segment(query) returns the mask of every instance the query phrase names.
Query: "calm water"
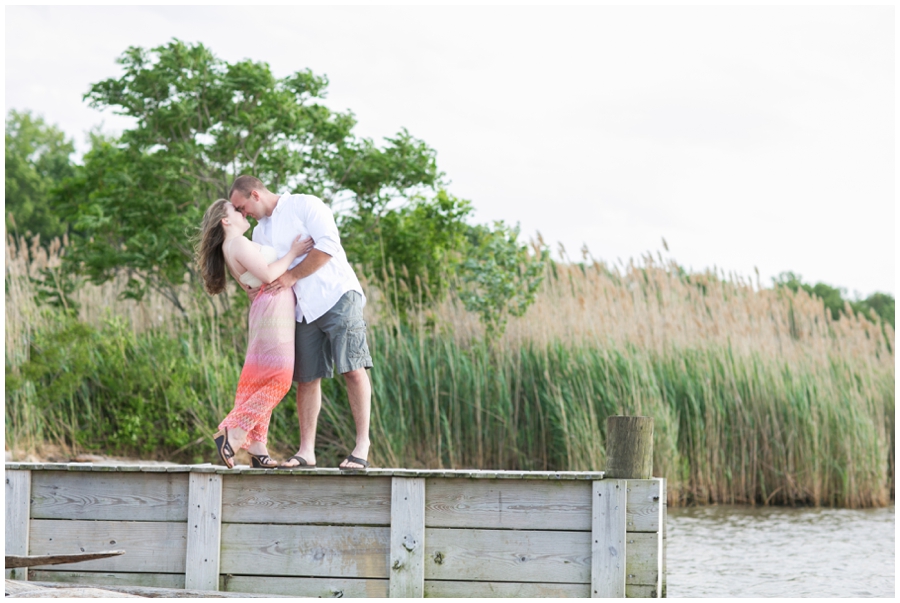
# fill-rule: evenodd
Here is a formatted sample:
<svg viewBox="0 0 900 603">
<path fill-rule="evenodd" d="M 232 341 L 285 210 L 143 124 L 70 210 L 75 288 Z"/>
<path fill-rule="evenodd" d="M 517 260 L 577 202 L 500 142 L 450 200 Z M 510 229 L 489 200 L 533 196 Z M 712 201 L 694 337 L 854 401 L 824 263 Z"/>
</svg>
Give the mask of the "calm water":
<svg viewBox="0 0 900 603">
<path fill-rule="evenodd" d="M 667 573 L 667 597 L 893 597 L 895 592 L 895 508 L 862 510 L 757 508 L 734 506 L 716 506 L 699 508 L 677 508 L 668 510 Z"/>
</svg>

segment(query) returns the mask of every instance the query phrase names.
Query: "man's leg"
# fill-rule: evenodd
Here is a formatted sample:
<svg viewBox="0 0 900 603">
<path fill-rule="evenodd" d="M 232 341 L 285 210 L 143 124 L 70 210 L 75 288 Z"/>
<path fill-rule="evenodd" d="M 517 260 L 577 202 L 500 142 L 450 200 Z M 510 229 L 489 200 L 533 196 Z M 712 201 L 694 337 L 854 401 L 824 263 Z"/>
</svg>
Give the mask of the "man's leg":
<svg viewBox="0 0 900 603">
<path fill-rule="evenodd" d="M 295 456 L 299 456 L 309 465 L 316 465 L 315 445 L 318 419 L 321 407 L 321 379 L 323 375 L 331 376 L 332 372 L 330 361 L 330 346 L 325 335 L 313 322 L 312 326 L 304 321 L 296 324 L 295 335 L 295 362 L 293 380 L 297 385 L 296 403 L 300 434 L 300 447 Z M 281 465 L 288 468 L 302 466 L 296 459 L 289 459 Z"/>
<path fill-rule="evenodd" d="M 315 449 L 315 443 L 317 428 L 317 422 L 321 407 L 321 378 L 305 383 L 297 382 L 297 395 L 296 400 L 300 434 L 300 445 L 297 455 L 301 457 L 310 465 L 316 465 Z M 296 460 L 290 464 L 297 465 Z"/>
<path fill-rule="evenodd" d="M 371 385 L 365 368 L 360 368 L 343 374 L 347 386 L 349 402 L 356 427 L 356 443 L 351 455 L 367 461 L 370 444 L 369 435 L 371 400 Z M 340 466 L 345 468 L 362 469 L 362 465 L 348 461 L 343 461 Z"/>
</svg>

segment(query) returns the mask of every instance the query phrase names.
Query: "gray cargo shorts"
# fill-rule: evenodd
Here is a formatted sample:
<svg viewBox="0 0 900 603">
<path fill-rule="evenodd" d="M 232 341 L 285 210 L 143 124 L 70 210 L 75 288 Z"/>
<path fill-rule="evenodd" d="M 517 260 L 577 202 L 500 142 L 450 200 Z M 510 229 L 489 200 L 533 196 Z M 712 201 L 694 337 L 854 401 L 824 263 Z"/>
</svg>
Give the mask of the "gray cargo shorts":
<svg viewBox="0 0 900 603">
<path fill-rule="evenodd" d="M 333 377 L 333 371 L 336 365 L 338 373 L 342 374 L 361 368 L 369 368 L 373 367 L 366 337 L 366 323 L 363 317 L 363 298 L 357 291 L 347 291 L 336 304 L 323 315 L 309 324 L 304 320 L 295 324 L 295 359 L 293 380 L 297 382 L 309 382 L 317 379 Z"/>
</svg>

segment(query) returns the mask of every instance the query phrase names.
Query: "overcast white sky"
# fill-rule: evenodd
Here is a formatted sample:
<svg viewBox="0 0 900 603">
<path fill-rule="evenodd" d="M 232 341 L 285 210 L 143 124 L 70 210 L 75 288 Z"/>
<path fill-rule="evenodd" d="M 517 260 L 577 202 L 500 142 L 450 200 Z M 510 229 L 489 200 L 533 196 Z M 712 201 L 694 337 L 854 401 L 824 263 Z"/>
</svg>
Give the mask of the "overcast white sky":
<svg viewBox="0 0 900 603">
<path fill-rule="evenodd" d="M 821 281 L 866 295 L 878 290 L 894 294 L 895 258 L 895 8 L 891 6 L 609 6 L 564 7 L 249 7 L 197 6 L 5 7 L 5 109 L 29 109 L 61 127 L 84 149 L 85 132 L 101 123 L 113 133 L 128 125 L 122 118 L 90 110 L 82 99 L 90 84 L 121 73 L 114 60 L 129 46 L 156 47 L 174 38 L 202 43 L 229 63 L 244 58 L 268 62 L 279 78 L 306 67 L 331 79 L 326 104 L 337 110 L 351 109 L 358 119 L 357 134 L 379 140 L 405 128 L 437 150 L 438 164 L 450 180 L 449 192 L 474 202 L 478 223 L 498 219 L 520 223 L 526 239 L 539 231 L 555 248 L 560 241 L 574 260 L 585 243 L 594 257 L 611 262 L 661 250 L 664 237 L 674 260 L 696 271 L 713 265 L 750 277 L 757 266 L 765 286 L 780 271 L 793 270 L 810 282 Z"/>
</svg>

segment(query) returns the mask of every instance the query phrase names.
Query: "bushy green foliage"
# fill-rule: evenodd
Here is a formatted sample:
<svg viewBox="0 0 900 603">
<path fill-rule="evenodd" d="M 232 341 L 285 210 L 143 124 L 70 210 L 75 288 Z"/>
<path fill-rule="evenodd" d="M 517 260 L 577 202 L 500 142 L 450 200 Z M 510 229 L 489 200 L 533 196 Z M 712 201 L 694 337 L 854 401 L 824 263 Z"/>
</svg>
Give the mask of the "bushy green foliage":
<svg viewBox="0 0 900 603">
<path fill-rule="evenodd" d="M 190 336 L 176 338 L 153 332 L 136 335 L 120 321 L 109 320 L 101 328 L 93 328 L 66 315 L 60 315 L 55 327 L 35 333 L 29 344 L 29 359 L 15 372 L 7 363 L 6 374 L 7 425 L 14 424 L 20 404 L 34 405 L 56 438 L 83 450 L 98 451 L 108 454 L 167 457 L 186 451 L 195 440 L 211 433 L 214 407 L 212 396 L 227 395 L 231 400 L 215 401 L 227 406 L 232 400 L 241 362 L 233 350 L 203 358 L 199 348 L 209 343 L 192 341 Z M 193 460 L 202 456 L 192 449 L 180 460 Z"/>
<path fill-rule="evenodd" d="M 61 236 L 67 231 L 66 222 L 61 220 L 51 203 L 52 190 L 65 178 L 73 174 L 74 166 L 69 162 L 74 149 L 73 144 L 58 127 L 46 123 L 42 117 L 32 115 L 30 111 L 20 111 L 10 110 L 6 117 L 5 132 L 5 195 L 6 227 L 8 232 L 17 232 L 23 235 L 39 235 L 45 245 L 53 238 Z"/>
<path fill-rule="evenodd" d="M 549 258 L 549 251 L 543 248 L 535 255 L 529 254 L 527 247 L 518 242 L 519 228 L 508 226 L 502 222 L 495 222 L 492 228 L 481 226 L 470 230 L 473 250 L 464 262 L 463 280 L 467 287 L 459 295 L 467 310 L 477 313 L 486 329 L 486 338 L 491 341 L 502 335 L 505 329 L 509 316 L 522 316 L 532 302 L 543 279 L 545 266 Z"/>
<path fill-rule="evenodd" d="M 380 278 L 384 289 L 393 297 L 395 307 L 406 310 L 418 299 L 438 300 L 443 298 L 449 286 L 450 275 L 456 274 L 466 254 L 470 251 L 468 235 L 473 228 L 466 223 L 473 210 L 471 202 L 457 198 L 441 188 L 433 197 L 416 196 L 407 204 L 387 211 L 377 218 L 353 216 L 343 219 L 340 224 L 343 244 L 351 261 L 366 268 L 366 272 Z"/>
</svg>

